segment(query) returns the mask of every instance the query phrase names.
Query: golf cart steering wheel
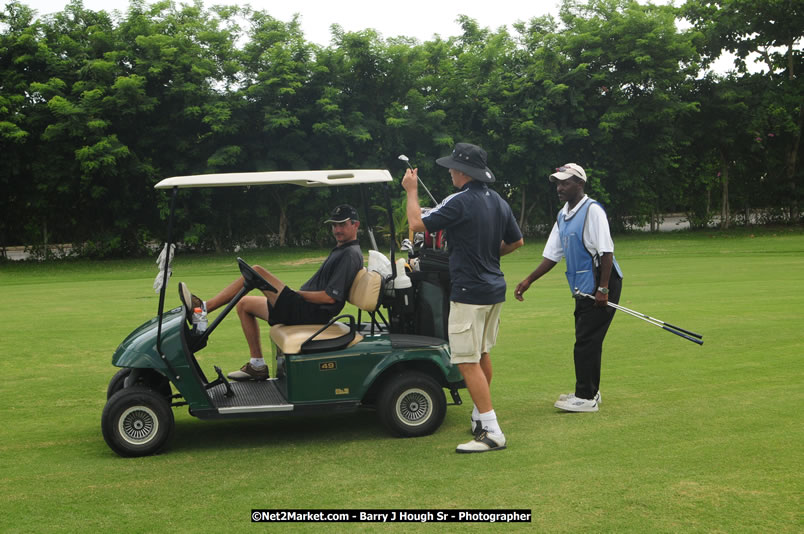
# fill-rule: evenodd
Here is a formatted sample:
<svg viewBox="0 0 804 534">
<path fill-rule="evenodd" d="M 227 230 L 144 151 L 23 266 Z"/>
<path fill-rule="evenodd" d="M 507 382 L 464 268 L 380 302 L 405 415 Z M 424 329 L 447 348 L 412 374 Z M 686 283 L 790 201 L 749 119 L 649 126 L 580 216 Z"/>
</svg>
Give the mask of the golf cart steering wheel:
<svg viewBox="0 0 804 534">
<path fill-rule="evenodd" d="M 267 291 L 277 293 L 277 289 L 267 281 L 247 263 L 242 258 L 238 257 L 237 260 L 240 271 L 244 279 L 244 286 L 250 290 L 255 288 L 263 291 Z"/>
</svg>

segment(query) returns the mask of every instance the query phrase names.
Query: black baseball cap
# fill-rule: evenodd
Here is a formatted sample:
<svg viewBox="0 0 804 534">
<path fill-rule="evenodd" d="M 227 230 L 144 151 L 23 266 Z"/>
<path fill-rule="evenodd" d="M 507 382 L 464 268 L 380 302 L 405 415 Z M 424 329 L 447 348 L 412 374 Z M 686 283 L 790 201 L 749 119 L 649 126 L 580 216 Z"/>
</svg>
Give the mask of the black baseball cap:
<svg viewBox="0 0 804 534">
<path fill-rule="evenodd" d="M 323 222 L 326 224 L 331 223 L 342 223 L 348 220 L 359 221 L 359 216 L 357 210 L 353 207 L 347 204 L 343 204 L 336 207 L 332 212 L 330 218 Z"/>
</svg>

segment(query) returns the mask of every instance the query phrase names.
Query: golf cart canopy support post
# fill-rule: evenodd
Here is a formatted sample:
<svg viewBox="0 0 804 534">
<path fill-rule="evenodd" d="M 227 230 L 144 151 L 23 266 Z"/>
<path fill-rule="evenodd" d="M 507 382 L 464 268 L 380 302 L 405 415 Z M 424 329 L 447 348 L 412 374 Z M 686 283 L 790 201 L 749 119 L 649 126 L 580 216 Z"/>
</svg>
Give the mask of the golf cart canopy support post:
<svg viewBox="0 0 804 534">
<path fill-rule="evenodd" d="M 167 367 L 171 374 L 178 381 L 180 377 L 172 366 L 170 362 L 162 350 L 161 342 L 162 340 L 162 330 L 165 295 L 171 263 L 171 253 L 173 222 L 178 189 L 174 187 L 172 192 L 168 222 L 167 236 L 165 248 L 165 267 L 163 277 L 163 282 L 160 291 L 158 310 L 158 320 L 156 344 L 157 351 L 160 357 Z"/>
</svg>

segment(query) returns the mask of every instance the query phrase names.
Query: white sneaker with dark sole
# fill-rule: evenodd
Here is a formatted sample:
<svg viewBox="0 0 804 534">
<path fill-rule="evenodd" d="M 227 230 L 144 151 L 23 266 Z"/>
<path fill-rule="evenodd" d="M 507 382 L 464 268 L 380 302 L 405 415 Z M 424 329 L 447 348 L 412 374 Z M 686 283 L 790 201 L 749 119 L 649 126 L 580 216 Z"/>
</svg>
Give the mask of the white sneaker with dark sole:
<svg viewBox="0 0 804 534">
<path fill-rule="evenodd" d="M 598 403 L 593 399 L 584 399 L 573 396 L 563 400 L 559 400 L 553 405 L 557 408 L 569 412 L 598 412 Z"/>
<path fill-rule="evenodd" d="M 493 433 L 483 430 L 477 434 L 473 440 L 459 445 L 456 449 L 456 453 L 477 453 L 498 450 L 506 449 L 506 440 L 504 434 L 500 433 Z"/>
<path fill-rule="evenodd" d="M 574 393 L 570 393 L 566 394 L 561 394 L 559 397 L 558 401 L 566 401 L 570 399 L 575 397 Z M 602 404 L 602 399 L 600 391 L 598 391 L 595 396 L 594 399 L 597 403 L 598 405 Z"/>
</svg>

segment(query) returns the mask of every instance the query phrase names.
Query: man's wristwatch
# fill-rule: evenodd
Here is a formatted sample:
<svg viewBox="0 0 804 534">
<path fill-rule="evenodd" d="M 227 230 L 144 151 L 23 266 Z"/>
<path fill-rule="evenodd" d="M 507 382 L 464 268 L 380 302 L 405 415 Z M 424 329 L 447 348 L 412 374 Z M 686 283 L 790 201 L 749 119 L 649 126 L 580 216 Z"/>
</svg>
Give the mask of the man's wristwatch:
<svg viewBox="0 0 804 534">
<path fill-rule="evenodd" d="M 607 295 L 609 294 L 609 289 L 604 287 L 598 287 L 597 290 L 599 292 L 602 294 Z"/>
</svg>

